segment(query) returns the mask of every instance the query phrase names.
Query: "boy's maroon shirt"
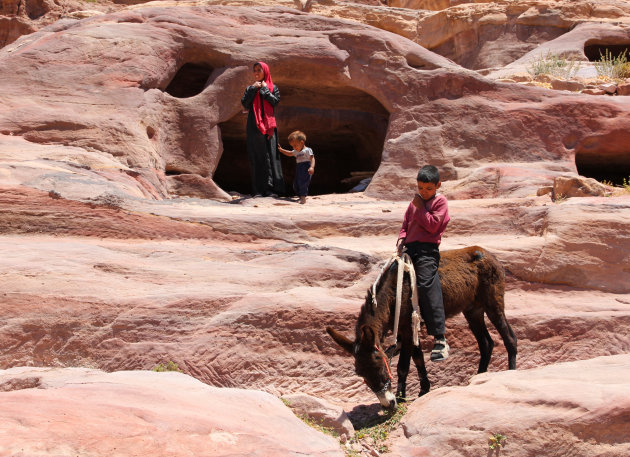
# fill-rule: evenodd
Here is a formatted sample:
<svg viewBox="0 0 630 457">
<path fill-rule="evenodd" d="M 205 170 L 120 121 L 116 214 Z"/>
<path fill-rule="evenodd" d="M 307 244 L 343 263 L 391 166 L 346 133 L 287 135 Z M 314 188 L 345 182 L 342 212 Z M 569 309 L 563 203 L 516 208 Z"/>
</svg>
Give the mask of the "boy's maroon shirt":
<svg viewBox="0 0 630 457">
<path fill-rule="evenodd" d="M 405 238 L 404 244 L 406 244 L 416 241 L 440 244 L 442 236 L 450 219 L 448 208 L 447 199 L 443 195 L 439 194 L 427 201 L 426 201 L 422 207 L 416 208 L 412 201 L 405 212 L 402 227 L 400 231 L 399 238 Z"/>
</svg>

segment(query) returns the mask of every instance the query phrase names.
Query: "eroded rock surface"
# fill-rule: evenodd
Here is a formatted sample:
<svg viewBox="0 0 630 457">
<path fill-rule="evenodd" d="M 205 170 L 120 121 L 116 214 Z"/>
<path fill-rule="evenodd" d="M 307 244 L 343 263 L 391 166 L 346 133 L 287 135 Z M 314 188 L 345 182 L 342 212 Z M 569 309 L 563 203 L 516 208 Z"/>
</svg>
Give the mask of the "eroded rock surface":
<svg viewBox="0 0 630 457">
<path fill-rule="evenodd" d="M 630 450 L 627 438 L 627 424 L 630 417 L 630 388 L 624 380 L 630 376 L 630 355 L 626 354 L 521 371 L 476 375 L 469 386 L 440 389 L 413 403 L 403 423 L 406 439 L 400 439 L 389 454 L 403 457 L 423 455 L 430 456 L 463 456 L 488 454 L 565 456 L 570 455 L 591 455 L 626 456 Z M 488 438 L 498 434 L 507 437 L 504 448 L 493 452 L 488 449 Z"/>
<path fill-rule="evenodd" d="M 161 199 L 174 193 L 227 199 L 219 189 L 247 193 L 249 188 L 244 132 L 245 117 L 238 103 L 244 87 L 249 83 L 251 62 L 264 55 L 284 96 L 277 112 L 281 140 L 293 129 L 308 125 L 309 142 L 321 159 L 312 189 L 315 194 L 343 191 L 340 183 L 354 171 L 376 172 L 366 193 L 384 198 L 403 198 L 413 179 L 411 171 L 429 160 L 442 168 L 444 179 L 459 182 L 459 190 L 450 197 L 509 196 L 532 195 L 556 175 L 576 172 L 576 162 L 585 164 L 582 172 L 588 174 L 592 156 L 605 156 L 609 169 L 626 169 L 629 137 L 618 132 L 630 131 L 630 103 L 625 99 L 602 99 L 489 81 L 399 36 L 353 22 L 302 13 L 287 8 L 249 8 L 213 6 L 141 7 L 80 21 L 68 19 L 23 38 L 0 50 L 3 102 L 0 111 L 0 143 L 6 146 L 10 160 L 23 162 L 21 149 L 13 150 L 15 136 L 40 145 L 61 144 L 100 155 L 110 163 L 90 172 L 106 172 L 110 181 L 130 172 L 144 183 L 139 191 Z M 13 170 L 8 171 L 17 182 L 73 197 L 72 188 L 84 181 L 50 173 L 33 160 L 17 169 L 28 174 L 28 181 Z M 36 152 L 37 160 L 51 159 L 49 147 Z M 260 36 L 266 36 L 263 49 L 259 48 Z M 91 193 L 90 185 L 78 192 Z M 490 189 L 480 191 L 479 181 Z M 293 71 L 298 62 L 302 72 Z M 81 158 L 72 163 L 83 166 Z"/>
<path fill-rule="evenodd" d="M 547 2 L 422 2 L 430 10 L 392 9 L 370 2 L 158 2 L 147 5 L 108 5 L 116 14 L 71 15 L 0 49 L 0 310 L 0 367 L 93 367 L 108 371 L 149 370 L 160 363 L 175 362 L 187 374 L 210 386 L 259 390 L 275 396 L 310 394 L 356 415 L 357 404 L 373 409 L 376 399 L 355 374 L 350 360 L 323 331 L 327 325 L 352 335 L 359 308 L 381 265 L 392 253 L 404 210 L 414 191 L 416 169 L 428 161 L 440 166 L 452 217 L 442 249 L 479 244 L 496 254 L 507 270 L 506 314 L 519 340 L 518 372 L 496 374 L 507 366 L 506 353 L 494 329 L 495 349 L 488 377 L 474 377 L 478 361 L 477 345 L 461 315 L 447 323 L 452 356 L 442 364 L 427 363 L 434 393 L 412 405 L 405 427 L 408 437 L 392 443 L 395 455 L 442 455 L 467 449 L 487 453 L 487 431 L 502 432 L 533 455 L 562 440 L 575 453 L 599 453 L 604 442 L 615 456 L 627 454 L 627 439 L 607 436 L 596 425 L 608 405 L 580 399 L 574 402 L 588 417 L 575 420 L 556 399 L 543 396 L 546 384 L 563 391 L 568 382 L 581 391 L 579 370 L 598 370 L 610 379 L 628 377 L 624 354 L 630 353 L 630 196 L 620 187 L 609 197 L 573 197 L 552 201 L 549 195 L 536 196 L 537 189 L 582 175 L 608 180 L 627 177 L 630 143 L 630 97 L 580 95 L 520 85 L 516 81 L 540 50 L 564 52 L 583 60 L 597 50 L 586 43 L 625 45 L 628 35 L 626 5 Z M 53 404 L 40 416 L 16 406 L 3 411 L 12 420 L 55 420 L 59 411 L 78 403 L 85 388 L 94 397 L 126 399 L 150 419 L 144 431 L 163 425 L 170 440 L 185 446 L 225 442 L 252 456 L 237 436 L 241 425 L 230 422 L 218 433 L 204 405 L 199 437 L 155 416 L 169 413 L 171 403 L 159 404 L 163 389 L 202 392 L 221 399 L 233 390 L 212 389 L 179 375 L 98 373 L 14 368 L 22 374 L 0 375 L 0 394 L 24 404 Z M 266 58 L 283 95 L 278 110 L 281 141 L 291 129 L 305 129 L 319 160 L 308 204 L 298 205 L 290 199 L 245 198 L 249 179 L 244 144 L 245 116 L 238 104 L 253 61 Z M 80 404 L 71 424 L 4 431 L 3 446 L 48 442 L 56 454 L 85 445 L 77 431 L 87 420 Z M 491 418 L 492 391 L 504 391 L 506 409 L 518 411 L 507 430 L 498 430 L 491 421 L 477 429 L 465 428 L 442 405 L 451 401 Z M 263 450 L 278 424 L 284 433 L 301 436 L 301 428 L 272 407 L 273 423 L 261 438 Z M 307 455 L 340 455 L 338 445 L 309 434 Z M 374 174 L 366 193 L 345 194 L 344 179 Z M 235 417 L 273 399 L 259 392 L 246 392 Z M 138 422 L 120 403 L 107 404 L 104 411 L 132 429 Z M 526 436 L 523 424 L 537 424 L 551 417 L 558 423 L 544 435 Z M 435 413 L 447 434 L 466 437 L 456 442 L 427 427 L 426 415 Z M 609 386 L 599 379 L 585 391 L 609 396 Z M 113 385 L 75 383 L 76 376 L 113 380 Z M 195 397 L 188 410 L 196 419 L 207 398 Z M 463 67 L 501 66 L 516 59 L 511 65 L 479 74 Z M 53 384 L 67 402 L 57 407 L 49 396 Z M 138 390 L 154 379 L 161 379 L 143 400 Z M 628 416 L 623 408 L 610 422 L 615 430 Z M 107 443 L 95 443 L 97 455 L 113 455 Z M 411 374 L 407 394 L 418 393 L 417 378 Z M 485 387 L 485 400 L 475 403 L 473 396 Z M 279 455 L 290 455 L 296 449 L 287 443 Z M 423 334 L 423 348 L 428 351 L 432 341 Z M 167 451 L 147 447 L 145 456 Z M 447 55 L 453 62 L 416 44 Z M 550 408 L 533 407 L 542 400 Z"/>
<path fill-rule="evenodd" d="M 2 423 L 0 451 L 3 455 L 36 455 L 45 456 L 78 454 L 101 455 L 158 456 L 189 455 L 313 456 L 342 457 L 343 453 L 334 439 L 316 431 L 301 421 L 278 399 L 268 394 L 240 389 L 218 389 L 181 374 L 140 371 L 109 373 L 88 369 L 15 368 L 0 371 L 0 386 L 12 384 L 14 388 L 0 393 Z M 34 378 L 38 381 L 37 386 L 23 383 Z"/>
</svg>

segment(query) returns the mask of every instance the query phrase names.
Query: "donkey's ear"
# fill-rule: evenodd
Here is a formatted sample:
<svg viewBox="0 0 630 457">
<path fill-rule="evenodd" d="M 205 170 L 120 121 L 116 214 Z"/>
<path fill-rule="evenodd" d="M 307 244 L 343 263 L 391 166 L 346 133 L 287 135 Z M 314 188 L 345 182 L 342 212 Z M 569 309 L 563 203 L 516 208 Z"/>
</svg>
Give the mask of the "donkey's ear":
<svg viewBox="0 0 630 457">
<path fill-rule="evenodd" d="M 375 345 L 375 335 L 373 329 L 367 325 L 361 326 L 361 338 L 360 342 L 361 346 L 365 346 L 371 348 Z"/>
<path fill-rule="evenodd" d="M 326 330 L 327 332 L 338 345 L 347 352 L 354 355 L 353 349 L 354 351 L 354 342 L 352 341 L 342 334 L 330 327 L 327 327 Z"/>
</svg>

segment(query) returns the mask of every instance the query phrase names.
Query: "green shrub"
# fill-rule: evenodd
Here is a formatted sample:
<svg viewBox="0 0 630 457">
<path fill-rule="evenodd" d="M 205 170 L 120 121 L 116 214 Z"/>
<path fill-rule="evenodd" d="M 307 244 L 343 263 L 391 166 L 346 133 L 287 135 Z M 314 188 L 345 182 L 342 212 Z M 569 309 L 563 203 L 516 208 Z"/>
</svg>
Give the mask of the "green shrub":
<svg viewBox="0 0 630 457">
<path fill-rule="evenodd" d="M 613 56 L 611 52 L 607 48 L 604 55 L 600 52 L 600 61 L 593 62 L 599 77 L 613 79 L 621 79 L 625 78 L 629 68 L 628 67 L 627 49 L 617 56 Z"/>
<path fill-rule="evenodd" d="M 539 76 L 544 74 L 569 79 L 575 76 L 581 66 L 581 61 L 564 59 L 554 54 L 550 51 L 545 55 L 540 55 L 538 59 L 530 63 L 527 68 L 527 72 L 533 77 Z"/>
<path fill-rule="evenodd" d="M 152 371 L 159 372 L 172 372 L 172 371 L 181 373 L 182 371 L 178 366 L 177 364 L 171 361 L 170 361 L 165 364 L 161 363 L 154 367 Z"/>
<path fill-rule="evenodd" d="M 622 64 L 619 69 L 619 77 L 624 79 L 626 78 L 630 78 L 630 62 L 625 62 L 627 63 Z"/>
<path fill-rule="evenodd" d="M 350 441 L 351 443 L 366 440 L 372 443 L 377 451 L 384 454 L 388 449 L 385 443 L 391 431 L 395 429 L 404 416 L 407 411 L 407 406 L 403 404 L 399 404 L 395 412 L 389 412 L 384 416 L 379 416 L 362 423 L 353 423 L 355 430 L 355 435 Z"/>
</svg>

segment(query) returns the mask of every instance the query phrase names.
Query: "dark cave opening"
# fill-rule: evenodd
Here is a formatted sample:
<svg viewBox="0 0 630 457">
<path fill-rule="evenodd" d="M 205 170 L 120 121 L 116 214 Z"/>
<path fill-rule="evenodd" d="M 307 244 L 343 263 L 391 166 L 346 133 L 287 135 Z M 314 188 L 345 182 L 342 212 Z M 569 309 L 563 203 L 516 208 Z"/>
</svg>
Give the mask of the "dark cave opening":
<svg viewBox="0 0 630 457">
<path fill-rule="evenodd" d="M 619 186 L 623 185 L 630 180 L 630 151 L 613 155 L 609 154 L 604 155 L 599 153 L 576 153 L 575 160 L 578 174 L 582 176 L 593 178 L 600 182 L 604 182 Z"/>
<path fill-rule="evenodd" d="M 352 88 L 323 88 L 313 90 L 279 85 L 281 92 L 281 101 L 276 110 L 279 145 L 290 150 L 287 137 L 293 130 L 302 130 L 307 136 L 306 145 L 313 149 L 316 160 L 316 169 L 309 190 L 309 195 L 316 195 L 347 192 L 362 179 L 376 172 L 380 164 L 383 146 L 389 120 L 389 113 L 378 101 L 368 94 Z M 247 113 L 240 113 L 219 125 L 223 143 L 223 153 L 212 179 L 226 192 L 234 191 L 243 194 L 251 194 L 250 172 L 247 154 L 246 133 Z M 295 171 L 295 158 L 282 156 L 284 179 L 288 194 L 292 195 L 292 183 Z"/>
<path fill-rule="evenodd" d="M 585 56 L 592 62 L 598 62 L 602 60 L 602 56 L 606 57 L 608 55 L 612 58 L 616 59 L 620 57 L 625 53 L 625 57 L 630 61 L 630 44 L 608 44 L 596 43 L 586 45 L 584 49 Z"/>
<path fill-rule="evenodd" d="M 209 66 L 191 63 L 186 63 L 177 72 L 165 90 L 169 94 L 174 97 L 181 98 L 187 98 L 195 96 L 201 93 L 205 87 L 208 80 L 214 69 Z"/>
</svg>

